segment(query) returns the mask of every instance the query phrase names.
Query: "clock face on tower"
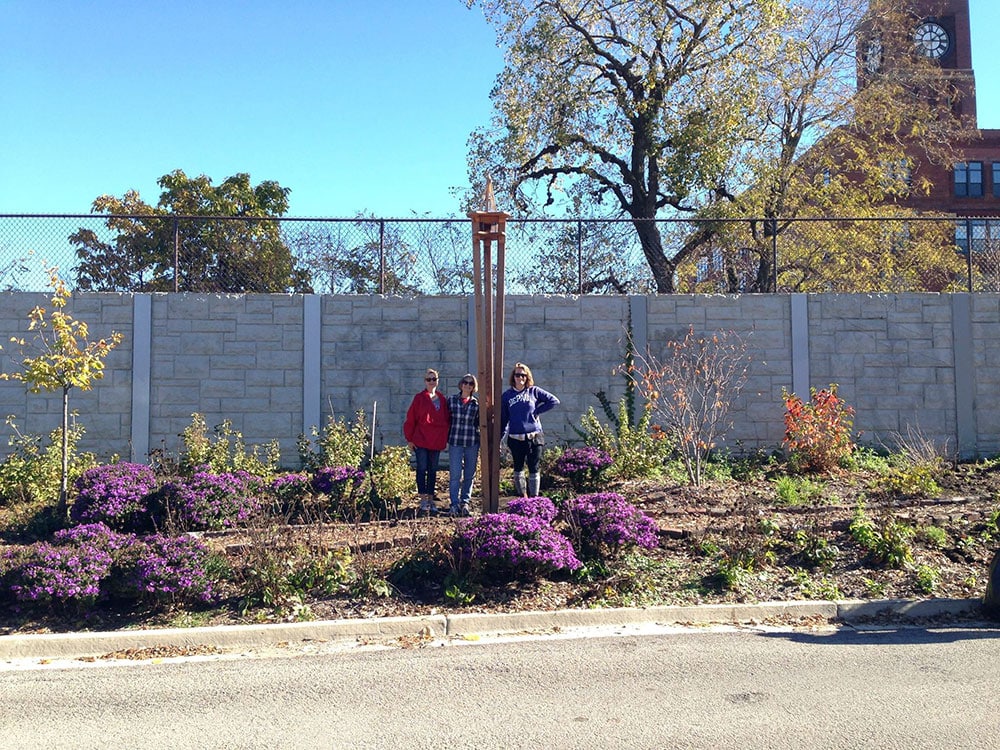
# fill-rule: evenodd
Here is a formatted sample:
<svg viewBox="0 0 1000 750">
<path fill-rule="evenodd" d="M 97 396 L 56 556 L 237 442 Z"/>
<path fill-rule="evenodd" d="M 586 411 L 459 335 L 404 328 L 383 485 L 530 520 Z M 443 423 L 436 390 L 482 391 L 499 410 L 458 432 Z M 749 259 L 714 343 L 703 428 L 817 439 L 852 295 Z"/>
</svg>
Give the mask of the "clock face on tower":
<svg viewBox="0 0 1000 750">
<path fill-rule="evenodd" d="M 919 54 L 934 59 L 941 58 L 948 50 L 950 46 L 950 41 L 948 33 L 941 25 L 933 21 L 925 21 L 916 28 L 913 35 L 914 43 Z"/>
</svg>

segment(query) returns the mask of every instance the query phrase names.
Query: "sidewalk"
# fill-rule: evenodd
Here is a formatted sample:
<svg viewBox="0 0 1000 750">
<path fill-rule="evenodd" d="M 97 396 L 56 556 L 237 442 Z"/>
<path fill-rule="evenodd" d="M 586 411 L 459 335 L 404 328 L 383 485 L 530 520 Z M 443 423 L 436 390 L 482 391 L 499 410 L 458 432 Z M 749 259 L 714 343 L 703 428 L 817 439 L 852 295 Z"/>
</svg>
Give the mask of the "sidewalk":
<svg viewBox="0 0 1000 750">
<path fill-rule="evenodd" d="M 442 639 L 563 630 L 570 628 L 620 626 L 646 623 L 688 625 L 768 623 L 792 625 L 810 618 L 857 627 L 871 622 L 914 623 L 933 618 L 941 620 L 985 621 L 980 599 L 933 599 L 919 600 L 802 601 L 610 609 L 565 610 L 500 614 L 444 614 L 431 616 L 304 622 L 298 623 L 72 633 L 0 636 L 0 660 L 35 658 L 70 658 L 93 657 L 129 649 L 211 647 L 236 651 L 312 642 L 357 641 L 405 637 Z"/>
</svg>

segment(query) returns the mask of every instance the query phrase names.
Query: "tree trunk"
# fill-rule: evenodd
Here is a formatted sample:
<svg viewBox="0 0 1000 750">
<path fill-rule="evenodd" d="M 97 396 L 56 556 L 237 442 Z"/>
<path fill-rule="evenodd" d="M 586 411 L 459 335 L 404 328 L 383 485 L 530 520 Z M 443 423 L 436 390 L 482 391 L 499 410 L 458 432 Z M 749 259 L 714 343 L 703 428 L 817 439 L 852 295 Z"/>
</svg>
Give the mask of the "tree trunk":
<svg viewBox="0 0 1000 750">
<path fill-rule="evenodd" d="M 771 259 L 766 251 L 760 253 L 758 257 L 757 269 L 755 277 L 752 283 L 752 288 L 747 291 L 763 293 L 771 291 L 772 283 L 772 268 Z"/>
<path fill-rule="evenodd" d="M 663 251 L 661 235 L 653 219 L 635 219 L 633 223 L 638 234 L 645 257 L 652 272 L 658 293 L 670 294 L 674 292 L 674 277 L 676 269 L 676 258 L 672 260 L 668 259 Z"/>
<path fill-rule="evenodd" d="M 68 472 L 69 468 L 68 451 L 68 427 L 69 417 L 68 402 L 69 388 L 64 386 L 63 390 L 62 405 L 61 464 L 61 473 L 60 488 L 57 506 L 57 513 L 60 519 L 69 519 L 68 508 Z"/>
</svg>

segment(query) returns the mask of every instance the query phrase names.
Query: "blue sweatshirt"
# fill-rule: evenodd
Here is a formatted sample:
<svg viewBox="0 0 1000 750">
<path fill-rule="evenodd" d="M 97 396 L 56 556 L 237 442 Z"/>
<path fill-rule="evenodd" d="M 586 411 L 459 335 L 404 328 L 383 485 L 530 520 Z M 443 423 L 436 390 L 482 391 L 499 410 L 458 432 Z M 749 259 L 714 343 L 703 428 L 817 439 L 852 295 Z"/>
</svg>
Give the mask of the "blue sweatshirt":
<svg viewBox="0 0 1000 750">
<path fill-rule="evenodd" d="M 541 414 L 553 408 L 560 403 L 556 396 L 536 386 L 529 386 L 520 392 L 511 387 L 503 393 L 501 399 L 501 429 L 511 434 L 528 434 L 542 431 L 541 424 L 537 417 Z"/>
</svg>

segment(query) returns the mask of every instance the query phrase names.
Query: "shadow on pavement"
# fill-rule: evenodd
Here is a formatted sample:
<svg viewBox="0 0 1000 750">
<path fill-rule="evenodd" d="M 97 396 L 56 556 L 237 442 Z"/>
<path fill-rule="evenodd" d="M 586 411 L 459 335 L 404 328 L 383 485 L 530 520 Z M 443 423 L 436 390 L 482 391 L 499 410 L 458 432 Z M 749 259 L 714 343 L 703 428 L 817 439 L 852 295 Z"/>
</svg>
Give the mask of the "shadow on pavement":
<svg viewBox="0 0 1000 750">
<path fill-rule="evenodd" d="M 860 630 L 857 626 L 845 626 L 834 631 L 818 632 L 793 631 L 785 632 L 760 632 L 761 637 L 785 639 L 794 642 L 818 645 L 853 645 L 866 646 L 876 642 L 882 645 L 936 644 L 985 639 L 1000 639 L 1000 623 L 975 623 L 977 624 L 945 625 L 931 627 L 899 624 L 862 626 Z"/>
</svg>

